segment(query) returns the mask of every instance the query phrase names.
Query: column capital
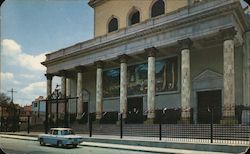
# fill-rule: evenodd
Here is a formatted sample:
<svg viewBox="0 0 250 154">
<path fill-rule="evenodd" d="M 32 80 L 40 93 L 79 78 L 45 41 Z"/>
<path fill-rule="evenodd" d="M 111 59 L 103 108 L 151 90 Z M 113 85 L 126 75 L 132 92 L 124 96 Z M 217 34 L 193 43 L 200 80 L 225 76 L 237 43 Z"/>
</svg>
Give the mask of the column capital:
<svg viewBox="0 0 250 154">
<path fill-rule="evenodd" d="M 120 61 L 120 63 L 127 63 L 128 58 L 129 56 L 125 54 L 119 56 L 118 57 Z"/>
<path fill-rule="evenodd" d="M 54 75 L 49 73 L 45 73 L 47 74 L 43 74 L 46 76 L 47 80 L 52 80 L 52 79 Z"/>
<path fill-rule="evenodd" d="M 65 70 L 62 70 L 58 72 L 59 74 L 59 76 L 67 78 L 73 78 L 72 72 L 73 74 L 73 72 Z"/>
<path fill-rule="evenodd" d="M 147 53 L 148 55 L 148 57 L 156 57 L 156 54 L 159 52 L 157 48 L 153 47 L 148 48 L 144 49 Z"/>
<path fill-rule="evenodd" d="M 97 68 L 103 68 L 104 62 L 100 60 L 98 61 L 96 61 L 95 64 Z"/>
<path fill-rule="evenodd" d="M 189 38 L 185 38 L 187 39 L 178 40 L 178 44 L 180 45 L 181 49 L 182 50 L 186 49 L 190 49 L 190 48 L 193 44 L 192 40 Z"/>
<path fill-rule="evenodd" d="M 77 66 L 76 65 L 75 69 L 77 72 L 78 73 L 83 73 L 84 71 L 85 69 L 86 71 L 86 67 L 81 65 Z"/>
<path fill-rule="evenodd" d="M 227 40 L 233 40 L 235 36 L 237 33 L 237 32 L 234 27 L 230 27 L 228 28 L 219 30 L 221 36 L 224 41 Z"/>
</svg>

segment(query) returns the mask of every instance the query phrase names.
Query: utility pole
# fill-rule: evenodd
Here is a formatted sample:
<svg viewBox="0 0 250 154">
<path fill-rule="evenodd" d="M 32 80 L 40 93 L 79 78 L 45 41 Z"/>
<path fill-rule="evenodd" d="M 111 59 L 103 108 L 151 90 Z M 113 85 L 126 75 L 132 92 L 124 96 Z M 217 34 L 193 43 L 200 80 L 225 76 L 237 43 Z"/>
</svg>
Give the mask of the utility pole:
<svg viewBox="0 0 250 154">
<path fill-rule="evenodd" d="M 13 103 L 13 101 L 14 93 L 18 91 L 14 91 L 13 88 L 9 91 L 7 92 L 11 92 L 11 103 Z"/>
<path fill-rule="evenodd" d="M 9 91 L 7 92 L 11 92 L 11 103 L 12 117 L 12 132 L 15 132 L 17 127 L 17 124 L 19 121 L 19 116 L 18 118 L 18 122 L 17 121 L 16 112 L 14 103 L 13 99 L 14 95 L 13 97 L 14 93 L 14 92 L 18 92 L 13 90 L 13 88 Z"/>
</svg>

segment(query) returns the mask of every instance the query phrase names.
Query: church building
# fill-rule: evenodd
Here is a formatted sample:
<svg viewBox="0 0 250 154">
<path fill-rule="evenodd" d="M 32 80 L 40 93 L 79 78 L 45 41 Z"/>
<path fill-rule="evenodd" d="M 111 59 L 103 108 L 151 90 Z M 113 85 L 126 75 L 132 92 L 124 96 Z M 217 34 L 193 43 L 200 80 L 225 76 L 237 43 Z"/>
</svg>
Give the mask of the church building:
<svg viewBox="0 0 250 154">
<path fill-rule="evenodd" d="M 47 54 L 46 59 L 42 64 L 47 68 L 46 74 L 47 80 L 47 98 L 52 95 L 52 80 L 54 76 L 61 77 L 61 88 L 62 98 L 78 97 L 76 101 L 69 100 L 68 107 L 75 108 L 78 120 L 89 113 L 95 113 L 95 118 L 98 123 L 110 113 L 122 113 L 127 122 L 142 123 L 154 123 L 159 117 L 159 113 L 165 112 L 173 123 L 209 123 L 208 115 L 212 109 L 215 115 L 214 122 L 219 123 L 231 119 L 238 124 L 237 108 L 250 108 L 250 20 L 249 15 L 239 0 L 90 0 L 88 4 L 94 9 L 94 38 L 54 52 Z M 70 112 L 67 108 L 64 112 Z M 49 110 L 51 115 L 51 106 Z"/>
</svg>

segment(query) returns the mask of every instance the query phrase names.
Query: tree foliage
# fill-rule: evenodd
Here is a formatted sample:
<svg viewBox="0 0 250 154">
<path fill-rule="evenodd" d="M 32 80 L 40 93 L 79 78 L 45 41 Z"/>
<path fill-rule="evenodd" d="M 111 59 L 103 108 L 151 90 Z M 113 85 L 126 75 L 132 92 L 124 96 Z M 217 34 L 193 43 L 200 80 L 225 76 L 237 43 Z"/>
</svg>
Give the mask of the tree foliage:
<svg viewBox="0 0 250 154">
<path fill-rule="evenodd" d="M 3 104 L 7 104 L 5 105 L 9 104 L 11 100 L 10 97 L 9 97 L 4 93 L 0 93 L 0 105 Z"/>
</svg>

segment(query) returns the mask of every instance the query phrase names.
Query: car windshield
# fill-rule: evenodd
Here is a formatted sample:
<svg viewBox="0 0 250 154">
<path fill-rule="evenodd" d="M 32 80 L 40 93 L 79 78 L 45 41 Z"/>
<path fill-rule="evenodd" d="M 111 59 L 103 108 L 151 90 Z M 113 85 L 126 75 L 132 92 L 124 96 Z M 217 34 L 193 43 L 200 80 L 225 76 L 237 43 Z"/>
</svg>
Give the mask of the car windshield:
<svg viewBox="0 0 250 154">
<path fill-rule="evenodd" d="M 73 130 L 62 130 L 61 134 L 64 135 L 73 135 L 74 134 Z"/>
</svg>

